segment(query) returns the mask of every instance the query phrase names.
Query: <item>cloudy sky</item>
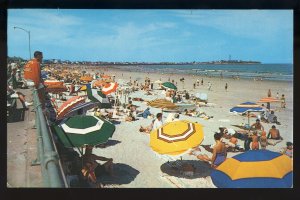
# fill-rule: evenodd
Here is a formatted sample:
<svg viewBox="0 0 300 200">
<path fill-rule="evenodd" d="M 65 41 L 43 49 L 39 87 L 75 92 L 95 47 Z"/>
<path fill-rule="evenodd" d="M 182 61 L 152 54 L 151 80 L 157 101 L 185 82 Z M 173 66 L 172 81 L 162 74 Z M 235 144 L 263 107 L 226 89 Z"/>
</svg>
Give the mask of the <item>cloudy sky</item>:
<svg viewBox="0 0 300 200">
<path fill-rule="evenodd" d="M 49 60 L 53 58 L 76 61 L 82 60 L 97 61 L 131 61 L 160 62 L 165 61 L 174 62 L 207 61 L 226 59 L 231 55 L 231 59 L 260 61 L 264 63 L 293 63 L 293 10 L 73 10 L 51 9 L 8 9 L 8 56 L 19 56 L 27 59 L 29 55 L 28 48 L 28 34 L 22 30 L 12 28 L 16 26 L 31 31 L 31 51 L 39 50 L 44 52 L 44 58 Z"/>
</svg>

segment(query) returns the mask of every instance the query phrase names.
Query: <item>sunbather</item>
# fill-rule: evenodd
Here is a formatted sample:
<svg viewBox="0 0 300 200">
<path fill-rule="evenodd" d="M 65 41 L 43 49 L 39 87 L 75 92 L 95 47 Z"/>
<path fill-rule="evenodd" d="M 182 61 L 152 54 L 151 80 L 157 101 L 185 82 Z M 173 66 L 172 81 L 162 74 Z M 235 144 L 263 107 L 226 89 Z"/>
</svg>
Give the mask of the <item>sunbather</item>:
<svg viewBox="0 0 300 200">
<path fill-rule="evenodd" d="M 293 143 L 291 142 L 287 142 L 286 144 L 287 146 L 283 149 L 282 154 L 284 154 L 290 157 L 291 158 L 293 158 Z"/>
<path fill-rule="evenodd" d="M 93 146 L 87 145 L 85 150 L 85 154 L 82 156 L 83 166 L 86 166 L 87 163 L 91 163 L 91 164 L 90 168 L 95 171 L 95 175 L 96 177 L 100 176 L 103 172 L 107 172 L 108 173 L 112 176 L 114 176 L 113 167 L 113 159 L 111 158 L 107 158 L 95 155 L 96 154 L 92 154 Z M 102 165 L 97 162 L 97 160 L 103 161 L 107 161 Z"/>
<path fill-rule="evenodd" d="M 215 168 L 223 162 L 224 162 L 227 156 L 227 150 L 225 144 L 220 141 L 221 137 L 221 134 L 219 133 L 215 133 L 214 136 L 216 143 L 214 147 L 213 148 L 213 153 L 212 158 L 210 158 L 205 154 L 201 154 L 200 151 L 202 151 L 198 148 L 196 148 L 190 152 L 190 155 L 194 155 L 200 160 L 211 163 L 211 167 Z"/>
</svg>

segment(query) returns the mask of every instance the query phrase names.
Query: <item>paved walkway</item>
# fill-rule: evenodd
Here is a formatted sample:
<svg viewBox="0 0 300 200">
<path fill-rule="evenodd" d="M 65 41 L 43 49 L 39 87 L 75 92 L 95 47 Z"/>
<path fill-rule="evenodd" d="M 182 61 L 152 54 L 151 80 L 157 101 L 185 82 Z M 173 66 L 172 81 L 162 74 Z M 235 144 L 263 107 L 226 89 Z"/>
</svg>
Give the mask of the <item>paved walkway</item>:
<svg viewBox="0 0 300 200">
<path fill-rule="evenodd" d="M 42 183 L 41 168 L 40 166 L 31 166 L 31 162 L 37 158 L 37 144 L 36 129 L 32 129 L 35 121 L 35 112 L 31 112 L 34 106 L 30 106 L 29 110 L 25 111 L 24 121 L 17 122 L 7 123 L 7 187 L 43 187 Z M 26 100 L 31 103 L 32 100 L 32 91 L 29 89 L 16 89 L 26 95 Z M 17 99 L 17 108 L 21 108 L 22 106 L 21 102 Z"/>
</svg>

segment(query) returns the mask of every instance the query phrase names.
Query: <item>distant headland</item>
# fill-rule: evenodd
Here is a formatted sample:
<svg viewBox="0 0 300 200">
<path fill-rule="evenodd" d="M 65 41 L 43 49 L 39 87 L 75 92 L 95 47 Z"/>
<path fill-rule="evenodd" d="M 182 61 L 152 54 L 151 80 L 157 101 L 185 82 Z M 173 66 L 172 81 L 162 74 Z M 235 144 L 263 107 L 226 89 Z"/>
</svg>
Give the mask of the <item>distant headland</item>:
<svg viewBox="0 0 300 200">
<path fill-rule="evenodd" d="M 73 64 L 94 65 L 212 65 L 210 64 L 219 65 L 224 65 L 231 64 L 229 65 L 236 64 L 261 64 L 261 62 L 260 61 L 256 61 L 230 60 L 232 59 L 226 60 L 211 61 L 199 62 L 195 61 L 191 62 L 121 62 L 101 61 L 73 61 L 57 59 L 44 59 L 43 62 L 45 64 Z M 25 59 L 18 57 L 8 57 L 8 62 L 18 62 L 25 63 L 26 61 Z"/>
</svg>

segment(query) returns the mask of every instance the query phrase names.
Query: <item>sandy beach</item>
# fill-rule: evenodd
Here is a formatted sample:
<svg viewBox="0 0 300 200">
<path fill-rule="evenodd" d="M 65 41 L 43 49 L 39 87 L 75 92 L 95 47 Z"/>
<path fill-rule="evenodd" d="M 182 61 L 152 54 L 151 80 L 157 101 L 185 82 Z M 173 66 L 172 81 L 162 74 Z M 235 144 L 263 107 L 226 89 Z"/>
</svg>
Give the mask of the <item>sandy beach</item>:
<svg viewBox="0 0 300 200">
<path fill-rule="evenodd" d="M 276 125 L 280 133 L 284 140 L 275 146 L 267 146 L 268 150 L 279 152 L 285 146 L 287 141 L 293 142 L 293 82 L 270 81 L 236 80 L 225 78 L 221 79 L 216 77 L 211 78 L 198 76 L 154 73 L 151 74 L 131 71 L 125 71 L 109 67 L 104 69 L 100 67 L 98 68 L 87 68 L 87 73 L 103 72 L 109 75 L 115 75 L 116 82 L 121 81 L 137 80 L 142 84 L 147 76 L 153 81 L 158 80 L 164 81 L 173 80 L 177 83 L 178 91 L 187 90 L 191 95 L 199 92 L 208 94 L 208 106 L 203 106 L 198 109 L 213 117 L 207 120 L 197 117 L 191 117 L 180 114 L 180 119 L 182 119 L 200 123 L 204 129 L 204 139 L 201 145 L 211 145 L 215 144 L 213 136 L 220 126 L 231 128 L 235 130 L 240 129 L 231 125 L 237 125 L 248 122 L 248 118 L 235 114 L 229 112 L 230 109 L 236 105 L 247 101 L 256 102 L 262 97 L 266 97 L 269 89 L 271 89 L 272 96 L 276 98 L 276 93 L 284 94 L 286 98 L 286 108 L 280 108 L 280 103 L 271 103 L 271 107 L 275 112 L 281 125 Z M 191 179 L 183 178 L 168 175 L 161 170 L 162 165 L 170 161 L 178 159 L 166 156 L 159 155 L 152 150 L 149 145 L 149 134 L 139 132 L 139 126 L 147 126 L 151 123 L 151 119 L 138 118 L 139 120 L 131 122 L 122 122 L 116 126 L 116 130 L 109 144 L 106 148 L 95 148 L 94 153 L 102 156 L 113 158 L 114 162 L 120 165 L 126 165 L 131 173 L 125 172 L 123 174 L 124 183 L 120 184 L 115 187 L 138 188 L 167 188 L 171 187 L 180 188 L 215 188 L 209 176 L 211 169 L 203 161 L 198 161 L 194 156 L 186 154 L 180 158 L 184 161 L 197 161 L 199 164 L 199 177 Z M 161 90 L 154 90 L 152 95 L 145 95 L 145 91 L 141 90 L 130 94 L 130 98 L 139 97 L 145 100 L 152 100 L 158 98 L 165 98 Z M 138 106 L 138 110 L 143 110 L 148 107 L 145 102 L 133 101 L 133 104 Z M 201 82 L 202 77 L 205 84 L 197 86 L 193 90 L 193 84 L 198 78 Z M 162 110 L 150 107 L 150 112 L 155 115 Z M 273 124 L 262 123 L 267 133 Z M 213 155 L 201 147 L 202 152 L 210 156 Z M 254 123 L 256 119 L 255 117 L 250 117 L 250 124 Z M 163 114 L 163 121 L 169 115 L 165 111 Z M 208 82 L 212 82 L 212 87 L 210 91 L 208 89 Z M 238 144 L 244 146 L 244 141 L 238 139 Z M 228 158 L 238 154 L 230 152 Z M 185 78 L 184 84 L 178 80 L 183 77 Z M 225 83 L 228 83 L 228 91 L 225 91 Z"/>
</svg>

